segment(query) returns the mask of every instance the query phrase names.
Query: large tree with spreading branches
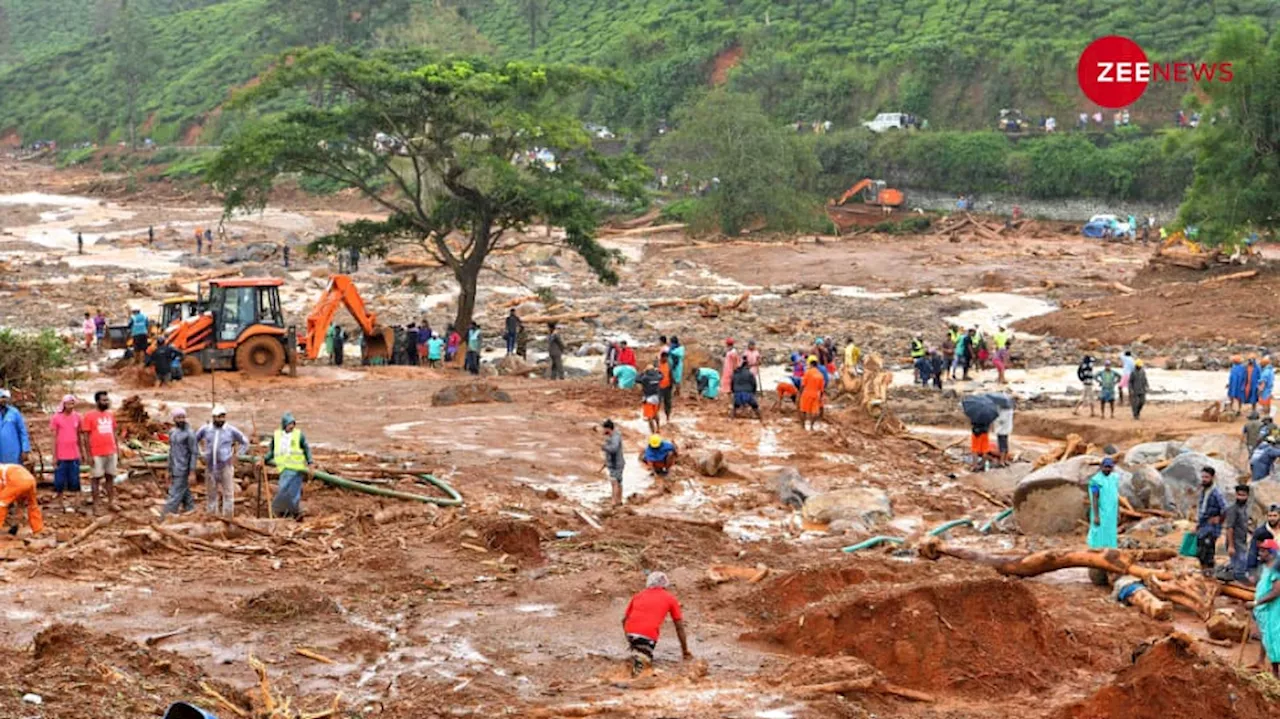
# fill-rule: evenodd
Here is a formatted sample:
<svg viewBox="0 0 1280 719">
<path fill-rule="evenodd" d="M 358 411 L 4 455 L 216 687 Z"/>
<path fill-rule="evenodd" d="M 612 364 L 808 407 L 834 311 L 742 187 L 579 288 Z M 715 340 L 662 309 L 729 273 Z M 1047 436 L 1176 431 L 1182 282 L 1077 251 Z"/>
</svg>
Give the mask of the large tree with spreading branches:
<svg viewBox="0 0 1280 719">
<path fill-rule="evenodd" d="M 206 177 L 224 196 L 226 213 L 264 208 L 276 180 L 284 173 L 305 173 L 353 187 L 387 211 L 385 219 L 352 221 L 312 243 L 311 250 L 355 248 L 367 254 L 384 255 L 399 246 L 418 246 L 452 273 L 460 288 L 455 325 L 466 328 L 472 320 L 481 271 L 495 254 L 531 244 L 549 244 L 575 250 L 603 282 L 616 282 L 616 255 L 599 245 L 593 236 L 607 204 L 641 197 L 646 170 L 633 156 L 608 158 L 597 154 L 570 101 L 587 88 L 614 81 L 604 73 L 579 67 L 476 60 L 435 60 L 416 50 L 361 56 L 326 47 L 296 52 L 278 62 L 259 84 L 234 98 L 232 106 L 266 108 L 283 99 L 324 98 L 323 104 L 294 109 L 249 123 L 246 129 L 226 144 L 211 164 Z M 563 234 L 532 236 L 524 230 L 535 221 L 563 228 Z"/>
</svg>

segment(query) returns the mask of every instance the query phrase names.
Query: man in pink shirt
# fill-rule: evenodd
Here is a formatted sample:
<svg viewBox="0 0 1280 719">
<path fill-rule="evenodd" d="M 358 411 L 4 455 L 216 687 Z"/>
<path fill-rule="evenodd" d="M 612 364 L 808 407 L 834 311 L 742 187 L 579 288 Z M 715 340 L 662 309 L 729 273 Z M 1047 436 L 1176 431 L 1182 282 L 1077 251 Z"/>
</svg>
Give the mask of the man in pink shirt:
<svg viewBox="0 0 1280 719">
<path fill-rule="evenodd" d="M 744 352 L 742 360 L 749 368 L 756 381 L 757 388 L 761 387 L 760 380 L 760 372 L 761 354 L 757 348 L 755 340 L 749 341 L 747 350 Z"/>
<path fill-rule="evenodd" d="M 731 388 L 731 381 L 732 375 L 741 362 L 740 356 L 734 345 L 734 340 L 730 338 L 725 341 L 726 346 L 726 350 L 723 361 L 721 376 L 721 393 L 728 394 Z"/>
<path fill-rule="evenodd" d="M 50 417 L 50 429 L 54 439 L 54 456 L 56 463 L 54 477 L 55 497 L 61 501 L 64 490 L 78 494 L 81 490 L 80 483 L 80 470 L 81 456 L 79 437 L 82 421 L 81 415 L 75 411 L 76 397 L 69 394 L 63 397 L 59 406 L 59 411 Z"/>
</svg>

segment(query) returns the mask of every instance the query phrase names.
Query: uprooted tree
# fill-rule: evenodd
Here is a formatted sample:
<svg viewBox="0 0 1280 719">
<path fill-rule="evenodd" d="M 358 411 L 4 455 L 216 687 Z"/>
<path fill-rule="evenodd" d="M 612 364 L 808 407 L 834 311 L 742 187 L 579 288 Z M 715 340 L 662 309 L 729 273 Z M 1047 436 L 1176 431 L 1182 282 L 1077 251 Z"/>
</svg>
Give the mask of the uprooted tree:
<svg viewBox="0 0 1280 719">
<path fill-rule="evenodd" d="M 418 51 L 387 52 L 366 57 L 326 48 L 300 51 L 277 63 L 260 84 L 236 96 L 233 107 L 262 107 L 282 96 L 296 94 L 326 98 L 326 104 L 293 110 L 253 122 L 218 153 L 206 177 L 225 196 L 225 212 L 262 209 L 277 178 L 284 173 L 304 173 L 352 186 L 387 211 L 387 218 L 341 224 L 336 232 L 313 242 L 309 249 L 353 249 L 381 257 L 397 247 L 416 246 L 452 273 L 460 288 L 455 326 L 468 327 L 473 315 L 480 272 L 493 254 L 532 244 L 568 247 L 580 255 L 603 282 L 616 283 L 615 254 L 597 243 L 593 235 L 607 200 L 635 200 L 643 193 L 644 168 L 634 157 L 608 158 L 594 152 L 581 122 L 568 108 L 570 97 L 587 88 L 612 81 L 607 74 L 578 67 L 466 60 L 435 61 Z M 521 234 L 535 220 L 565 229 L 563 239 Z"/>
</svg>

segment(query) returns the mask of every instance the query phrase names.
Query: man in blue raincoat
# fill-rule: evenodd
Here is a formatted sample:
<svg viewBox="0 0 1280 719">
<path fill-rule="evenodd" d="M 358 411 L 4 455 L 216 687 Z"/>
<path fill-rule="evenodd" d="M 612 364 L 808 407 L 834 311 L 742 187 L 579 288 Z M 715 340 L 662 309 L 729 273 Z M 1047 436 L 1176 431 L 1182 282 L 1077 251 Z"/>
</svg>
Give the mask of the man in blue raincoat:
<svg viewBox="0 0 1280 719">
<path fill-rule="evenodd" d="M 302 517 L 301 499 L 304 476 L 313 477 L 313 460 L 307 440 L 301 431 L 297 428 L 294 416 L 287 412 L 281 418 L 281 428 L 274 432 L 270 447 L 261 463 L 274 465 L 280 471 L 277 491 L 272 501 L 271 508 L 273 514 L 278 517 Z"/>
<path fill-rule="evenodd" d="M 30 440 L 26 423 L 24 418 L 17 408 L 10 403 L 10 394 L 8 390 L 0 389 L 0 464 L 25 464 L 31 449 Z"/>
<path fill-rule="evenodd" d="M 1229 373 L 1227 388 L 1227 393 L 1229 400 L 1229 407 L 1238 411 L 1241 410 L 1246 396 L 1246 372 L 1241 355 L 1236 355 L 1231 358 L 1232 364 Z"/>
<path fill-rule="evenodd" d="M 1102 460 L 1101 469 L 1090 478 L 1088 488 L 1090 506 L 1089 515 L 1088 545 L 1090 549 L 1118 548 L 1118 486 L 1119 478 L 1115 471 L 1115 461 L 1109 457 Z"/>
</svg>

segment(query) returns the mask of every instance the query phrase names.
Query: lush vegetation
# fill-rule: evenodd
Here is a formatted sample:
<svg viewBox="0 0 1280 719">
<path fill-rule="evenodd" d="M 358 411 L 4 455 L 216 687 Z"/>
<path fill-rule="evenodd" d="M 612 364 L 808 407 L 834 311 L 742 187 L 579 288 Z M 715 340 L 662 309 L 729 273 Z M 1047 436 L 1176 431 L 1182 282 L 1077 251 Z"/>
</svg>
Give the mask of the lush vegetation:
<svg viewBox="0 0 1280 719">
<path fill-rule="evenodd" d="M 310 245 L 311 250 L 356 248 L 368 254 L 383 255 L 398 247 L 415 247 L 452 272 L 460 287 L 455 325 L 463 329 L 471 323 L 480 275 L 491 255 L 528 244 L 559 245 L 579 254 L 603 282 L 616 282 L 615 254 L 598 245 L 593 236 L 607 199 L 637 200 L 648 172 L 631 156 L 607 158 L 592 151 L 589 135 L 564 99 L 610 81 L 604 73 L 576 67 L 474 60 L 437 60 L 419 51 L 385 52 L 366 58 L 326 48 L 293 53 L 287 63 L 279 63 L 257 86 L 239 96 L 236 104 L 251 107 L 269 104 L 287 93 L 305 93 L 325 101 L 251 123 L 219 152 L 208 168 L 207 178 L 226 198 L 226 211 L 263 208 L 277 179 L 284 173 L 304 173 L 351 185 L 387 212 L 386 219 L 349 222 Z M 516 233 L 538 220 L 564 229 L 564 237 L 533 240 Z M 384 192 L 376 182 L 388 181 Z"/>
<path fill-rule="evenodd" d="M 1212 243 L 1233 243 L 1252 231 L 1273 235 L 1280 226 L 1280 105 L 1280 36 L 1273 34 L 1269 42 L 1261 28 L 1244 23 L 1218 35 L 1211 57 L 1232 60 L 1236 75 L 1233 83 L 1205 88 L 1211 102 L 1209 110 L 1219 121 L 1195 134 L 1195 181 L 1180 211 L 1179 222 L 1201 227 L 1200 240 Z"/>
<path fill-rule="evenodd" d="M 929 117 L 935 128 L 975 129 L 990 125 L 998 108 L 1015 106 L 1034 114 L 1055 114 L 1064 120 L 1083 107 L 1073 79 L 1076 55 L 1088 40 L 1114 31 L 1131 36 L 1158 59 L 1197 58 L 1209 48 L 1215 23 L 1250 17 L 1270 29 L 1280 17 L 1280 6 L 1272 0 L 1137 0 L 1121 4 L 1092 0 L 911 0 L 894 4 L 853 0 L 285 0 L 129 0 L 149 24 L 149 45 L 161 61 L 139 91 L 144 133 L 165 144 L 203 130 L 206 138 L 216 137 L 236 121 L 215 113 L 232 89 L 254 78 L 277 53 L 294 45 L 327 43 L 362 48 L 422 46 L 505 58 L 589 64 L 619 69 L 630 82 L 628 88 L 601 88 L 585 96 L 588 116 L 645 136 L 679 107 L 695 103 L 718 68 L 732 89 L 756 95 L 773 119 L 827 119 L 848 128 L 876 111 L 904 109 Z M 110 29 L 122 0 L 0 0 L 0 129 L 16 128 L 28 139 L 119 139 L 126 124 L 118 100 L 101 91 L 114 85 Z M 1133 110 L 1144 123 L 1166 122 L 1180 99 L 1174 87 L 1151 90 Z"/>
<path fill-rule="evenodd" d="M 665 174 L 686 178 L 691 185 L 703 188 L 689 215 L 696 228 L 734 234 L 755 223 L 780 231 L 815 227 L 820 218 L 812 195 L 807 193 L 818 170 L 815 156 L 809 148 L 802 146 L 798 138 L 765 115 L 753 97 L 717 90 L 678 117 L 677 129 L 662 139 L 654 153 Z"/>
<path fill-rule="evenodd" d="M 875 134 L 858 130 L 816 136 L 811 140 L 822 169 L 819 186 L 826 195 L 837 194 L 862 177 L 884 179 L 895 186 L 955 193 L 1017 193 L 1037 198 L 1096 197 L 1117 200 L 1144 200 L 1168 202 L 1180 199 L 1191 181 L 1194 151 L 1190 140 L 1194 133 L 1173 131 L 1165 135 L 1144 136 L 1139 133 L 1095 136 L 1067 132 L 1016 140 L 994 132 L 916 132 Z"/>
<path fill-rule="evenodd" d="M 0 330 L 0 387 L 9 388 L 15 387 L 26 389 L 34 393 L 38 401 L 43 401 L 56 371 L 69 365 L 71 353 L 69 345 L 50 328 L 37 333 L 25 333 L 6 328 Z"/>
</svg>

